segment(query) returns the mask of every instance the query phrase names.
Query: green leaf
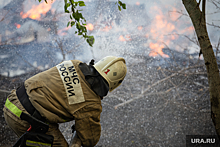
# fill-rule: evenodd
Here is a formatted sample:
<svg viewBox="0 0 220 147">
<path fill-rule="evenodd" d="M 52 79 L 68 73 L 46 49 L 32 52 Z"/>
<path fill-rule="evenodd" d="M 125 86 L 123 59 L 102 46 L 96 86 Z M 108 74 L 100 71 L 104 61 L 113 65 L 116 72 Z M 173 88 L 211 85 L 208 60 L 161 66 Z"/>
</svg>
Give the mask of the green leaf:
<svg viewBox="0 0 220 147">
<path fill-rule="evenodd" d="M 71 27 L 76 24 L 75 23 L 73 20 L 71 23 Z"/>
<path fill-rule="evenodd" d="M 86 6 L 84 2 L 85 1 L 77 1 L 79 2 L 79 6 Z"/>
<path fill-rule="evenodd" d="M 120 12 L 121 10 L 121 8 L 118 4 L 118 8 Z"/>
<path fill-rule="evenodd" d="M 72 16 L 70 14 L 70 19 L 72 19 Z"/>
<path fill-rule="evenodd" d="M 79 18 L 77 14 L 75 13 L 72 14 L 72 15 L 75 20 L 78 21 L 79 21 Z"/>
<path fill-rule="evenodd" d="M 74 2 L 74 5 L 77 6 L 79 2 Z"/>
<path fill-rule="evenodd" d="M 69 3 L 68 4 L 66 0 L 65 0 L 65 4 L 64 7 L 65 13 L 69 13 L 68 9 L 67 11 L 68 7 L 72 4 Z"/>
<path fill-rule="evenodd" d="M 41 2 L 41 0 L 37 0 L 40 2 Z"/>
<path fill-rule="evenodd" d="M 67 8 L 72 4 L 68 3 L 66 4 Z"/>
<path fill-rule="evenodd" d="M 118 1 L 119 5 L 122 5 L 122 2 L 120 1 Z"/>
<path fill-rule="evenodd" d="M 88 38 L 86 40 L 88 44 L 92 47 L 93 43 L 94 45 L 95 40 L 93 36 L 88 36 Z"/>
<path fill-rule="evenodd" d="M 73 18 L 77 21 L 79 21 L 81 17 L 83 19 L 82 13 L 79 13 L 77 9 L 76 13 L 74 13 L 72 14 Z"/>
<path fill-rule="evenodd" d="M 76 23 L 76 27 L 79 31 L 80 29 L 80 23 L 78 23 L 80 22 Z"/>
<path fill-rule="evenodd" d="M 124 2 L 122 5 L 123 10 L 124 9 L 126 9 L 126 4 Z"/>
<path fill-rule="evenodd" d="M 78 9 L 77 12 L 78 17 L 83 19 L 82 13 L 78 13 Z"/>
<path fill-rule="evenodd" d="M 47 0 L 44 1 L 47 3 Z M 41 1 L 42 0 L 40 0 L 40 1 Z"/>
<path fill-rule="evenodd" d="M 83 35 L 84 39 L 88 38 L 87 34 L 86 33 Z"/>
<path fill-rule="evenodd" d="M 82 32 L 87 32 L 87 30 L 85 26 L 82 26 Z"/>
<path fill-rule="evenodd" d="M 65 9 L 65 13 L 71 13 L 66 9 Z"/>
<path fill-rule="evenodd" d="M 67 24 L 67 28 L 70 24 L 70 23 L 69 21 Z"/>
</svg>

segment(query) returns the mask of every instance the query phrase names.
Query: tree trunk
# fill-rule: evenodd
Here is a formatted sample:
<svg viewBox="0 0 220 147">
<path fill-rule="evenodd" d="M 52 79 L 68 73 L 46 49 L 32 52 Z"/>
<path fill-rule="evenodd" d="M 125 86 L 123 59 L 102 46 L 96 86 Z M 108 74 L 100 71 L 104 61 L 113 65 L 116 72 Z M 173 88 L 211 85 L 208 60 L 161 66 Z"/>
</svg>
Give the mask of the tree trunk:
<svg viewBox="0 0 220 147">
<path fill-rule="evenodd" d="M 219 72 L 216 59 L 214 53 L 208 34 L 206 26 L 205 11 L 205 0 L 203 0 L 202 12 L 201 9 L 200 11 L 199 5 L 196 0 L 182 0 L 183 3 L 191 19 L 195 29 L 197 35 L 201 50 L 202 51 L 206 67 L 209 85 L 209 89 L 211 105 L 211 117 L 215 127 L 218 136 L 220 139 L 220 103 L 219 105 L 220 97 L 220 79 Z"/>
</svg>

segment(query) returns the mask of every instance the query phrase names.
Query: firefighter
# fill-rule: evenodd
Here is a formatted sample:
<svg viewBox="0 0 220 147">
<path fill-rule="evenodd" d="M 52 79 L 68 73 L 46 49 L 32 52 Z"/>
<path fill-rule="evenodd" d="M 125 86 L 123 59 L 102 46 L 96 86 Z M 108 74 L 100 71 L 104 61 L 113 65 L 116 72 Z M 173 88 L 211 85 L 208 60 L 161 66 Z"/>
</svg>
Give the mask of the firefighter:
<svg viewBox="0 0 220 147">
<path fill-rule="evenodd" d="M 4 108 L 3 107 L 5 120 L 10 127 L 16 134 L 19 137 L 26 132 L 30 125 L 27 121 L 21 119 L 21 114 L 27 114 L 46 124 L 49 124 L 49 128 L 46 134 L 54 137 L 53 144 L 54 147 L 64 147 L 69 146 L 59 129 L 58 123 L 62 123 L 75 120 L 75 124 L 72 126 L 74 134 L 70 146 L 79 146 L 88 147 L 95 146 L 98 142 L 101 134 L 100 117 L 102 110 L 101 101 L 103 97 L 107 95 L 108 91 L 112 91 L 120 85 L 125 77 L 127 70 L 124 58 L 112 56 L 107 56 L 95 64 L 93 59 L 87 66 L 87 64 L 77 60 L 73 60 L 65 61 L 46 71 L 39 73 L 25 81 L 23 85 L 17 89 L 12 91 L 10 95 L 7 98 Z M 40 142 L 34 141 L 28 143 L 37 144 Z"/>
</svg>

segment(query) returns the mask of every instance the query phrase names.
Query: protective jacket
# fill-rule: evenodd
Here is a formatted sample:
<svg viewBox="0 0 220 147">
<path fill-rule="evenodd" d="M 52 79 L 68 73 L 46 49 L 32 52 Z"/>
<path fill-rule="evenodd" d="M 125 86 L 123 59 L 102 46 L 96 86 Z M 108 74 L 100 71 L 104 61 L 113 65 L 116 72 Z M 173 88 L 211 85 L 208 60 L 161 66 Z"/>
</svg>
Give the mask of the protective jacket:
<svg viewBox="0 0 220 147">
<path fill-rule="evenodd" d="M 26 80 L 24 84 L 25 84 L 26 91 L 32 104 L 40 113 L 44 117 L 45 117 L 47 122 L 52 123 L 61 123 L 73 120 L 75 120 L 75 127 L 77 134 L 85 147 L 90 146 L 95 146 L 99 140 L 101 131 L 100 120 L 100 115 L 102 111 L 101 98 L 91 89 L 90 85 L 86 80 L 82 72 L 79 67 L 81 61 L 75 60 L 68 60 L 70 61 L 65 61 L 50 69 L 46 71 L 40 73 Z"/>
</svg>

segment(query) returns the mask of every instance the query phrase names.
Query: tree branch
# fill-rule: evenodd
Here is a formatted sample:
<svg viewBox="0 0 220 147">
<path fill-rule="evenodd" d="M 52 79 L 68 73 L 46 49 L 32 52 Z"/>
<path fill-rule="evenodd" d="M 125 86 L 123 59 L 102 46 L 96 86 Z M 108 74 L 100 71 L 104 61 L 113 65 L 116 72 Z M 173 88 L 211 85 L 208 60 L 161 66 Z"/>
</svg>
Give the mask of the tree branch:
<svg viewBox="0 0 220 147">
<path fill-rule="evenodd" d="M 209 85 L 209 89 L 211 105 L 211 115 L 217 134 L 219 138 L 220 136 L 220 86 L 220 80 L 219 71 L 215 55 L 214 54 L 213 48 L 210 41 L 207 30 L 205 16 L 205 4 L 206 0 L 203 1 L 202 10 L 202 16 L 200 10 L 197 4 L 196 0 L 182 0 L 183 3 L 193 23 L 198 39 L 203 55 L 204 58 L 207 71 Z"/>
<path fill-rule="evenodd" d="M 114 108 L 117 109 L 119 107 L 132 102 L 135 100 L 140 99 L 143 95 L 144 94 L 153 87 L 171 78 L 179 74 L 177 73 L 175 73 L 171 75 L 166 77 L 167 78 L 165 78 L 154 83 L 142 92 L 141 94 L 134 98 L 126 101 L 122 103 L 115 105 Z M 187 67 L 189 68 L 185 68 L 178 72 L 182 72 L 188 69 L 193 68 L 191 67 Z M 168 89 L 167 91 L 169 92 Z"/>
<path fill-rule="evenodd" d="M 205 12 L 206 0 L 203 0 L 202 3 L 202 18 L 204 21 L 205 23 L 206 21 Z"/>
</svg>

